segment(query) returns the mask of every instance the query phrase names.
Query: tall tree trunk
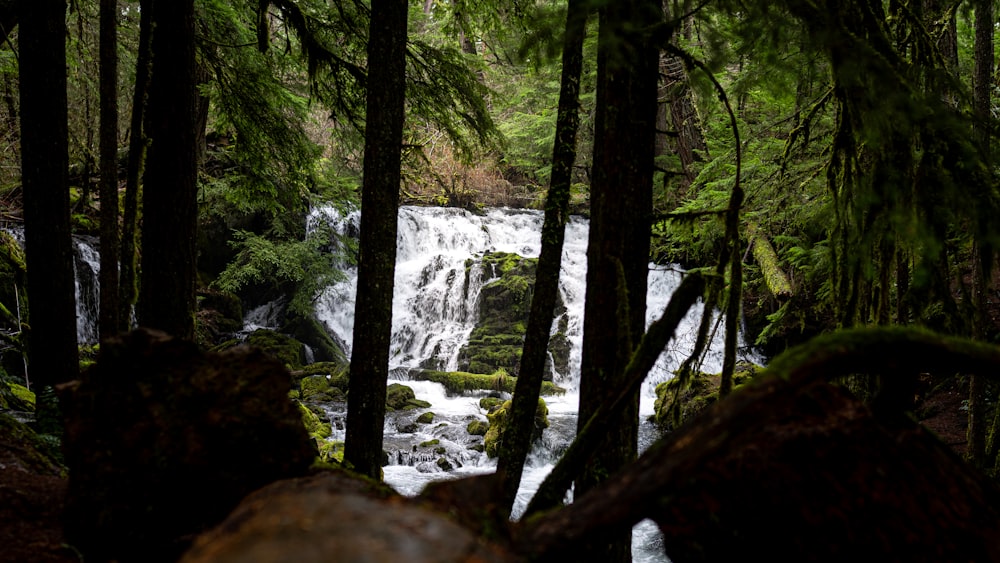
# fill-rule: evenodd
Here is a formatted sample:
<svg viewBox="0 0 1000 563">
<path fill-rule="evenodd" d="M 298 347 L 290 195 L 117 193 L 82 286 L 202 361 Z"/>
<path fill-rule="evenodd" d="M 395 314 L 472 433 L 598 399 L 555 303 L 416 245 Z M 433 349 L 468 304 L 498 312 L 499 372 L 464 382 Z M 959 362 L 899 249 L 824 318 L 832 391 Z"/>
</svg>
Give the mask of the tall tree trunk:
<svg viewBox="0 0 1000 563">
<path fill-rule="evenodd" d="M 119 272 L 118 268 L 119 252 L 118 213 L 118 165 L 117 152 L 118 134 L 117 71 L 118 60 L 117 51 L 117 0 L 101 0 L 100 11 L 100 95 L 101 99 L 100 130 L 100 210 L 101 214 L 100 247 L 100 292 L 99 335 L 102 339 L 116 334 L 119 329 Z"/>
<path fill-rule="evenodd" d="M 569 0 L 563 48 L 561 84 L 550 185 L 546 201 L 541 247 L 529 317 L 521 359 L 521 367 L 516 380 L 507 435 L 500 448 L 497 470 L 502 476 L 504 494 L 503 505 L 508 511 L 513 507 L 527 455 L 530 449 L 535 414 L 541 387 L 554 309 L 556 304 L 562 251 L 568 214 L 572 169 L 576 156 L 576 139 L 579 121 L 579 88 L 588 11 L 584 0 Z"/>
<path fill-rule="evenodd" d="M 658 49 L 646 43 L 639 30 L 663 17 L 659 0 L 628 0 L 605 5 L 600 11 L 594 161 L 591 191 L 592 213 L 588 248 L 588 264 L 580 390 L 580 425 L 585 424 L 605 398 L 621 387 L 621 378 L 626 364 L 644 329 L 650 236 L 653 160 L 655 137 Z M 637 456 L 638 391 L 620 418 L 609 427 L 604 447 L 590 462 L 576 481 L 575 495 L 582 495 Z M 592 546 L 595 559 L 606 561 L 630 561 L 630 534 L 619 534 L 612 543 Z"/>
<path fill-rule="evenodd" d="M 152 42 L 153 64 L 149 96 L 149 136 L 152 142 L 144 181 L 142 247 L 147 260 L 143 260 L 139 304 L 139 323 L 145 326 L 161 330 L 180 338 L 191 339 L 194 333 L 196 258 L 195 252 L 197 205 L 196 197 L 197 155 L 194 117 L 196 113 L 195 93 L 194 0 L 154 1 L 152 17 L 155 33 Z"/>
<path fill-rule="evenodd" d="M 405 51 L 407 36 L 408 1 L 404 0 L 372 0 L 368 60 L 379 62 L 369 66 L 367 93 L 367 114 L 363 171 L 362 211 L 355 320 L 349 386 L 344 459 L 360 473 L 379 479 L 381 466 L 389 349 L 392 320 L 392 299 L 394 279 L 405 91 Z"/>
<path fill-rule="evenodd" d="M 150 72 L 152 28 L 151 16 L 152 12 L 152 0 L 140 0 L 140 30 L 130 124 L 129 153 L 126 174 L 126 183 L 122 216 L 122 223 L 120 269 L 120 297 L 119 330 L 126 330 L 130 329 L 132 308 L 136 301 L 138 293 L 137 280 L 138 252 L 136 248 L 139 192 L 139 187 L 146 150 L 147 139 L 144 129 L 145 113 Z"/>
<path fill-rule="evenodd" d="M 73 258 L 69 207 L 66 48 L 66 3 L 61 0 L 39 0 L 20 4 L 20 80 L 22 177 L 25 223 L 25 241 L 30 330 L 28 337 L 29 368 L 33 379 L 40 388 L 75 379 L 78 372 L 78 352 L 76 335 Z M 40 430 L 47 433 L 57 431 L 54 401 L 40 400 L 37 409 Z"/>
<path fill-rule="evenodd" d="M 994 64 L 993 19 L 994 9 L 992 0 L 979 0 L 975 6 L 975 33 L 973 90 L 974 134 L 984 155 L 989 159 L 990 151 L 990 135 L 989 131 L 992 77 Z M 973 374 L 970 379 L 968 404 L 969 412 L 967 457 L 974 466 L 983 468 L 986 451 L 986 414 L 987 392 L 986 383 L 981 374 Z M 982 340 L 986 331 L 983 325 L 987 276 L 985 270 L 984 250 L 977 235 L 973 245 L 972 291 L 973 327 L 973 337 Z"/>
</svg>

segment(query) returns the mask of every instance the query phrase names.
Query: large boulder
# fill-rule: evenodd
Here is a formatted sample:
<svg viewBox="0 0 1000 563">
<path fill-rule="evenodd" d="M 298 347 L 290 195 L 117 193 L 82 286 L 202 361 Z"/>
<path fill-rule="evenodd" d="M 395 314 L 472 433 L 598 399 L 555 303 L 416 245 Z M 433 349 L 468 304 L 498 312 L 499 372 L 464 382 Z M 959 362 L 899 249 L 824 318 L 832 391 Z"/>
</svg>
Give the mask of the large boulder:
<svg viewBox="0 0 1000 563">
<path fill-rule="evenodd" d="M 70 476 L 66 518 L 66 536 L 89 560 L 172 561 L 186 548 L 186 539 L 221 520 L 246 494 L 275 480 L 303 475 L 316 457 L 315 447 L 306 432 L 299 409 L 289 398 L 290 377 L 284 365 L 259 351 L 241 347 L 222 353 L 201 353 L 194 344 L 151 331 L 139 330 L 103 343 L 97 364 L 63 395 L 67 421 L 64 448 Z"/>
<path fill-rule="evenodd" d="M 486 279 L 492 279 L 481 288 L 478 307 L 479 311 L 476 325 L 469 337 L 468 343 L 459 351 L 458 366 L 460 371 L 482 374 L 491 374 L 501 369 L 517 375 L 530 309 L 538 258 L 523 258 L 517 254 L 502 252 L 491 252 L 479 259 L 480 266 L 486 270 Z M 565 374 L 567 370 L 570 346 L 566 337 L 566 308 L 559 296 L 555 312 L 557 331 L 550 339 L 549 349 L 555 361 L 555 367 Z M 553 362 L 546 362 L 545 379 L 553 380 Z M 474 262 L 470 259 L 466 266 L 472 268 Z"/>
<path fill-rule="evenodd" d="M 518 560 L 500 544 L 485 541 L 478 530 L 469 528 L 442 512 L 427 508 L 420 501 L 403 497 L 383 487 L 337 472 L 323 472 L 311 477 L 278 482 L 256 492 L 245 499 L 227 519 L 210 532 L 201 536 L 181 559 L 181 563 L 241 563 L 249 561 L 295 561 L 299 563 L 316 563 L 332 561 L 363 561 L 373 563 L 398 563 L 501 562 Z"/>
</svg>

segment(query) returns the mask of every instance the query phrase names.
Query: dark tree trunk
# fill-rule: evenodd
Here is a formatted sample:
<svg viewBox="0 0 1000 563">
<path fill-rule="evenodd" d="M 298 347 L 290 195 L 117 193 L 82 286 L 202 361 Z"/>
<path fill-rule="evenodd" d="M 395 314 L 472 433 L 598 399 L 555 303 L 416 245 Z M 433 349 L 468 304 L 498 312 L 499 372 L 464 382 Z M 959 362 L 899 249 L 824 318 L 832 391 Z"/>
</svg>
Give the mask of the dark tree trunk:
<svg viewBox="0 0 1000 563">
<path fill-rule="evenodd" d="M 117 17 L 118 11 L 117 0 L 101 0 L 100 11 L 100 99 L 101 106 L 100 123 L 100 209 L 101 213 L 100 248 L 100 294 L 99 334 L 102 340 L 119 332 L 119 273 L 118 269 L 119 251 L 118 212 L 118 167 L 117 150 L 118 134 L 117 73 Z"/>
<path fill-rule="evenodd" d="M 180 338 L 191 339 L 194 333 L 195 292 L 196 194 L 197 158 L 195 124 L 195 93 L 194 0 L 155 1 L 152 9 L 155 32 L 152 42 L 153 64 L 149 96 L 149 136 L 152 142 L 143 190 L 143 225 L 142 236 L 143 260 L 139 304 L 139 323 L 147 327 L 158 329 Z"/>
<path fill-rule="evenodd" d="M 401 167 L 402 134 L 404 119 L 405 83 L 405 51 L 407 36 L 408 3 L 404 0 L 372 0 L 368 61 L 379 61 L 369 66 L 363 180 L 362 211 L 355 320 L 350 375 L 344 458 L 360 473 L 379 479 L 382 459 L 382 445 L 392 317 L 392 300 L 396 252 L 397 216 Z"/>
<path fill-rule="evenodd" d="M 580 391 L 580 425 L 590 418 L 606 397 L 621 387 L 621 378 L 627 362 L 644 329 L 649 250 L 658 66 L 658 49 L 645 43 L 637 31 L 662 17 L 660 1 L 632 0 L 608 4 L 600 10 L 600 19 L 594 160 L 591 192 L 592 212 L 588 250 L 588 265 Z M 576 480 L 576 494 L 583 494 L 637 456 L 638 391 L 620 417 L 609 426 L 605 444 Z M 603 561 L 630 561 L 630 534 L 622 533 L 610 542 L 592 546 L 592 551 Z"/>
<path fill-rule="evenodd" d="M 18 11 L 17 0 L 0 0 L 0 44 L 5 43 L 10 34 L 17 25 L 19 13 Z"/>
<path fill-rule="evenodd" d="M 39 388 L 74 379 L 78 372 L 78 354 L 76 334 L 73 259 L 69 205 L 66 52 L 66 3 L 59 0 L 40 0 L 20 4 L 20 82 L 22 170 L 30 331 L 28 341 L 29 371 Z M 56 408 L 54 403 L 39 401 L 38 417 L 41 427 Z M 47 433 L 56 428 L 41 428 Z"/>
<path fill-rule="evenodd" d="M 583 55 L 583 43 L 588 12 L 584 0 L 569 0 L 563 51 L 561 85 L 550 187 L 547 195 L 541 247 L 529 317 L 521 359 L 521 367 L 517 377 L 506 438 L 501 445 L 497 469 L 503 480 L 504 506 L 508 511 L 513 505 L 527 455 L 530 449 L 535 415 L 543 377 L 549 339 L 557 297 L 561 258 L 568 212 L 572 169 L 576 156 L 576 139 L 579 121 L 579 92 Z"/>
<path fill-rule="evenodd" d="M 974 134 L 983 154 L 990 158 L 990 135 L 989 131 L 994 49 L 993 34 L 993 0 L 981 0 L 975 4 L 975 33 L 973 90 Z M 968 439 L 967 455 L 971 464 L 982 469 L 985 462 L 987 432 L 986 409 L 988 400 L 986 384 L 982 375 L 974 374 L 970 377 L 968 406 L 969 410 Z M 984 316 L 987 276 L 984 270 L 984 251 L 981 242 L 977 239 L 973 246 L 972 288 L 973 336 L 978 339 L 984 339 Z"/>
<path fill-rule="evenodd" d="M 152 32 L 151 25 L 152 0 L 140 0 L 140 31 L 130 125 L 129 152 L 126 174 L 126 183 L 122 219 L 120 278 L 120 298 L 119 329 L 123 331 L 131 328 L 131 309 L 138 296 L 137 277 L 138 251 L 136 247 L 139 185 L 146 151 L 146 135 L 144 129 L 146 99 L 149 83 Z"/>
</svg>

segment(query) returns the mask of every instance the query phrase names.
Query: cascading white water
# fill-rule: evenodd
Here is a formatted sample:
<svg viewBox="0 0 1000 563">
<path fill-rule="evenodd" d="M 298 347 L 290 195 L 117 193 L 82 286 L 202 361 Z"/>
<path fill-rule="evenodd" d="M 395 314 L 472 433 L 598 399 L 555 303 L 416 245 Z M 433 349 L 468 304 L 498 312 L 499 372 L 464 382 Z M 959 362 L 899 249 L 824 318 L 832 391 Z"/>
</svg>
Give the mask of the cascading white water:
<svg viewBox="0 0 1000 563">
<path fill-rule="evenodd" d="M 95 344 L 98 340 L 99 288 L 99 278 L 100 264 L 99 253 L 97 249 L 97 240 L 93 237 L 78 235 L 72 238 L 74 257 L 75 291 L 77 335 L 79 345 L 86 345 Z M 1 227 L 7 232 L 11 234 L 23 248 L 24 244 L 24 229 L 21 225 Z"/>
<path fill-rule="evenodd" d="M 406 368 L 432 367 L 454 371 L 459 350 L 476 324 L 478 290 L 489 281 L 474 260 L 488 252 L 512 252 L 528 258 L 539 256 L 542 212 L 496 208 L 479 216 L 457 208 L 402 207 L 399 211 L 390 367 L 395 377 L 405 377 Z M 485 413 L 479 406 L 477 396 L 449 397 L 438 383 L 410 381 L 418 398 L 432 402 L 433 424 L 420 425 L 413 423 L 418 413 L 392 413 L 386 420 L 384 449 L 389 453 L 390 465 L 384 468 L 386 481 L 405 494 L 417 494 L 428 481 L 490 471 L 496 463 L 468 448 L 471 439 L 465 428 L 470 420 L 485 420 Z M 556 383 L 570 391 L 563 397 L 546 397 L 551 425 L 529 456 L 514 516 L 522 510 L 555 461 L 575 435 L 586 267 L 586 252 L 589 223 L 575 216 L 567 225 L 559 287 L 568 313 L 567 335 L 572 345 L 568 373 L 556 374 Z M 324 290 L 317 300 L 316 315 L 349 351 L 352 338 L 356 270 L 347 267 L 347 279 Z M 690 312 L 643 385 L 641 408 L 644 418 L 653 412 L 655 384 L 667 380 L 691 351 L 701 313 L 700 306 Z M 676 268 L 650 265 L 647 322 L 659 317 L 683 274 Z M 358 233 L 360 216 L 357 211 L 345 215 L 332 208 L 319 208 L 311 213 L 310 224 L 325 222 L 342 235 Z M 663 561 L 663 553 L 656 548 L 656 528 L 647 522 L 638 526 L 633 551 L 635 561 Z M 722 363 L 721 332 L 706 354 L 704 371 L 719 371 Z M 649 444 L 656 436 L 651 424 L 644 423 L 640 432 L 641 447 Z M 337 439 L 343 439 L 341 412 L 331 412 Z M 436 462 L 444 458 L 448 463 L 444 468 Z"/>
</svg>

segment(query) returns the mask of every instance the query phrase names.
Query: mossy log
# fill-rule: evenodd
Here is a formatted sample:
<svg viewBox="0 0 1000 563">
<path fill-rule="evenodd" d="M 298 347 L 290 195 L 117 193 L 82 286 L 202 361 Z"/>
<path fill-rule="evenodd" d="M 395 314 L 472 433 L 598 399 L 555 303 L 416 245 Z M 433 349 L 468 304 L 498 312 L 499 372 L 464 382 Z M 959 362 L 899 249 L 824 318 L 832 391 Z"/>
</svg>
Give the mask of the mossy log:
<svg viewBox="0 0 1000 563">
<path fill-rule="evenodd" d="M 771 294 L 778 298 L 786 298 L 791 296 L 793 292 L 793 287 L 785 272 L 780 268 L 778 257 L 773 247 L 766 237 L 757 228 L 755 224 L 748 224 L 747 229 L 747 234 L 751 239 L 752 251 L 753 255 L 761 269 L 766 286 Z"/>
<path fill-rule="evenodd" d="M 411 377 L 416 380 L 430 381 L 442 384 L 449 394 L 458 395 L 468 392 L 477 391 L 496 391 L 512 393 L 516 382 L 514 377 L 503 375 L 490 375 L 461 372 L 448 372 L 429 370 L 416 370 L 411 372 Z M 545 381 L 542 386 L 541 395 L 546 396 L 562 395 L 566 390 L 557 386 L 551 382 Z"/>
<path fill-rule="evenodd" d="M 843 389 L 827 381 L 851 373 L 876 373 L 891 377 L 915 371 L 984 373 L 994 378 L 1000 371 L 1000 348 L 911 328 L 890 327 L 841 331 L 820 337 L 777 358 L 765 373 L 676 432 L 657 442 L 636 462 L 566 508 L 530 518 L 520 531 L 518 546 L 531 558 L 577 557 L 574 547 L 651 517 L 663 532 L 665 553 L 675 562 L 745 559 L 755 553 L 774 561 L 892 560 L 897 561 L 1000 561 L 1000 488 L 965 463 L 934 435 L 908 418 L 889 411 L 872 410 Z M 768 518 L 760 518 L 760 506 L 768 506 Z"/>
</svg>

